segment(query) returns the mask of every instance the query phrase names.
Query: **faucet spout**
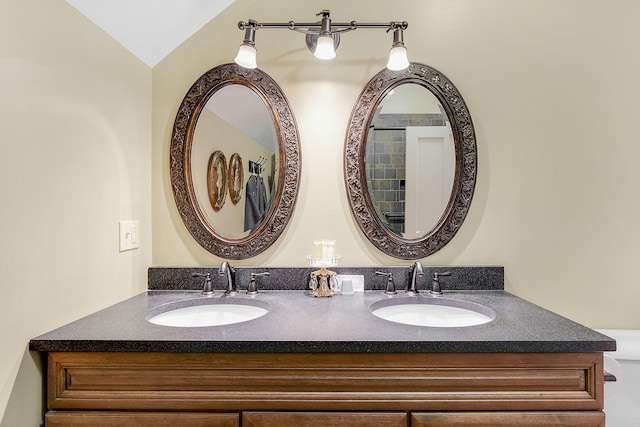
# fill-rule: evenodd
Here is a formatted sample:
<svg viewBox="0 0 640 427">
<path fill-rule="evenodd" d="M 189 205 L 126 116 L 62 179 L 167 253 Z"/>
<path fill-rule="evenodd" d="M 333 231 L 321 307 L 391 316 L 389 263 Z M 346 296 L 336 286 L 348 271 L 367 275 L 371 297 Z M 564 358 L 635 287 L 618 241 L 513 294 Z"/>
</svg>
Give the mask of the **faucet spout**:
<svg viewBox="0 0 640 427">
<path fill-rule="evenodd" d="M 229 262 L 225 261 L 220 264 L 219 270 L 219 276 L 226 276 L 227 282 L 227 290 L 225 291 L 225 295 L 232 295 L 236 293 L 235 269 Z"/>
<path fill-rule="evenodd" d="M 411 279 L 409 284 L 405 292 L 410 295 L 418 295 L 417 282 L 417 278 L 424 275 L 423 267 L 420 261 L 416 261 L 411 269 Z"/>
</svg>

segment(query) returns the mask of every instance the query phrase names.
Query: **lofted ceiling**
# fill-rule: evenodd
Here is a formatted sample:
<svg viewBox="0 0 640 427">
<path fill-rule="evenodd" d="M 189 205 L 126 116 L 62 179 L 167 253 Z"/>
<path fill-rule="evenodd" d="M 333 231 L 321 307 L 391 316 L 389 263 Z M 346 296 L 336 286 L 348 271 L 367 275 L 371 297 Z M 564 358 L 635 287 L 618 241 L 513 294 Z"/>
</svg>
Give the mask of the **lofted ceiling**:
<svg viewBox="0 0 640 427">
<path fill-rule="evenodd" d="M 235 0 L 65 0 L 71 5 L 105 31 L 149 66 L 153 67 L 178 46 L 231 4 Z"/>
</svg>

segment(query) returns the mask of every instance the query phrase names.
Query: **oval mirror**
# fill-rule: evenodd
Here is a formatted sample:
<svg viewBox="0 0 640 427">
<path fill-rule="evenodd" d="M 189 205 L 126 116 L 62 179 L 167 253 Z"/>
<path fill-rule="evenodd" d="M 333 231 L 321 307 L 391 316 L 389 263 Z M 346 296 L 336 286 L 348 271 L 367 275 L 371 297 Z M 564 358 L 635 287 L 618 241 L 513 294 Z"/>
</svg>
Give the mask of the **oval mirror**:
<svg viewBox="0 0 640 427">
<path fill-rule="evenodd" d="M 382 70 L 367 84 L 357 101 L 350 118 L 345 145 L 345 181 L 352 213 L 362 231 L 372 244 L 388 255 L 403 259 L 416 259 L 428 256 L 445 246 L 457 232 L 467 214 L 474 191 L 477 167 L 475 135 L 470 115 L 462 97 L 453 84 L 440 72 L 423 64 L 413 63 L 408 69 L 401 71 Z"/>
<path fill-rule="evenodd" d="M 266 104 L 256 92 L 246 86 L 238 84 L 231 84 L 221 88 L 211 95 L 201 112 L 194 130 L 191 152 L 191 177 L 197 202 L 204 219 L 211 228 L 221 235 L 231 239 L 238 239 L 246 237 L 258 226 L 271 204 L 273 192 L 278 184 L 276 172 L 279 168 L 278 142 L 274 122 Z M 243 170 L 232 169 L 231 158 L 242 161 Z M 225 203 L 227 194 L 236 194 L 236 203 Z M 241 175 L 244 182 L 237 182 Z M 235 174 L 232 178 L 229 173 Z"/>
<path fill-rule="evenodd" d="M 170 169 L 172 186 L 177 207 L 184 224 L 199 244 L 212 253 L 226 259 L 244 259 L 254 256 L 268 248 L 284 230 L 290 218 L 297 197 L 301 163 L 298 131 L 292 111 L 280 87 L 265 73 L 259 69 L 249 70 L 233 64 L 226 64 L 211 69 L 197 80 L 185 95 L 175 120 L 170 151 Z"/>
</svg>

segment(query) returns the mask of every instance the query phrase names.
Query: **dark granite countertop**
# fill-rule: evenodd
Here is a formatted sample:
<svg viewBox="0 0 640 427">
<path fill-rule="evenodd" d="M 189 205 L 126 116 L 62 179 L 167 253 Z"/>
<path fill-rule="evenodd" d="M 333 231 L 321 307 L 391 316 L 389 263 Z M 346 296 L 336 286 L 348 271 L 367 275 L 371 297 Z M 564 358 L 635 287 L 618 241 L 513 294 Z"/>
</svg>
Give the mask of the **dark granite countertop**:
<svg viewBox="0 0 640 427">
<path fill-rule="evenodd" d="M 169 327 L 152 324 L 145 320 L 145 313 L 156 306 L 181 300 L 204 298 L 197 290 L 150 290 L 31 340 L 29 349 L 37 351 L 180 352 L 378 352 L 384 353 L 421 352 L 590 352 L 615 351 L 615 340 L 501 290 L 461 290 L 445 291 L 444 298 L 474 302 L 490 308 L 496 313 L 496 319 L 483 325 L 455 328 L 412 326 L 394 323 L 375 317 L 368 309 L 372 303 L 390 298 L 378 289 L 350 295 L 339 295 L 329 298 L 314 298 L 305 290 L 264 290 L 254 297 L 271 305 L 269 312 L 260 318 L 246 322 L 222 326 L 190 328 Z M 416 298 L 434 298 L 422 291 Z M 222 298 L 222 291 L 217 291 L 211 298 Z M 407 298 L 402 290 L 394 298 Z M 239 291 L 238 298 L 252 298 Z"/>
</svg>

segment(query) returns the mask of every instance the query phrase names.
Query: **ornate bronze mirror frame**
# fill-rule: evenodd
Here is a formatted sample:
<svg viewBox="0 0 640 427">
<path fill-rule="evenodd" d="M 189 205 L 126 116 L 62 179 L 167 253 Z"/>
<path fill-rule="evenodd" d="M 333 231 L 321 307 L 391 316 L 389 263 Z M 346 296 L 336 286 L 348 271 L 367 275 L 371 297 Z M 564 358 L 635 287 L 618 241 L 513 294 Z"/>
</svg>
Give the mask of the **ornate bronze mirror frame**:
<svg viewBox="0 0 640 427">
<path fill-rule="evenodd" d="M 261 253 L 272 245 L 283 232 L 291 217 L 297 197 L 301 173 L 301 156 L 298 130 L 292 110 L 282 90 L 270 76 L 258 69 L 248 70 L 233 64 L 224 64 L 211 69 L 198 78 L 186 94 L 178 110 L 174 124 L 170 147 L 170 178 L 176 204 L 181 218 L 191 235 L 203 248 L 220 257 L 227 259 L 246 259 Z M 207 101 L 219 90 L 228 85 L 243 85 L 255 92 L 264 102 L 271 115 L 278 141 L 277 151 L 281 166 L 278 171 L 273 199 L 261 222 L 248 236 L 237 239 L 226 237 L 208 223 L 196 199 L 191 169 L 192 142 L 197 121 Z"/>
<path fill-rule="evenodd" d="M 345 184 L 352 213 L 362 232 L 373 245 L 385 254 L 402 259 L 419 259 L 430 255 L 444 247 L 454 236 L 460 228 L 469 210 L 474 191 L 477 171 L 477 151 L 475 134 L 470 114 L 461 94 L 449 79 L 440 72 L 426 65 L 413 62 L 407 70 L 397 71 L 383 70 L 373 77 L 362 91 L 353 109 L 347 128 L 344 157 Z M 408 239 L 393 231 L 386 225 L 374 207 L 368 186 L 365 163 L 368 135 L 381 102 L 396 86 L 412 83 L 430 91 L 441 104 L 450 124 L 454 142 L 455 160 L 455 169 L 451 194 L 440 219 L 434 227 L 419 238 Z"/>
</svg>

